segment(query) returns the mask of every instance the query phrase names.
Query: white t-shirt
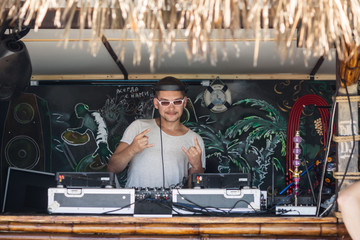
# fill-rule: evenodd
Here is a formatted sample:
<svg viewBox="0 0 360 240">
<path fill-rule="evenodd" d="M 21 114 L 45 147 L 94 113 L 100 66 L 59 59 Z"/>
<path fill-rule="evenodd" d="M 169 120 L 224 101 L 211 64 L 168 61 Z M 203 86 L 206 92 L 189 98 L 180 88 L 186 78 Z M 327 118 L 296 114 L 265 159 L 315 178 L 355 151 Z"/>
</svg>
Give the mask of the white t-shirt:
<svg viewBox="0 0 360 240">
<path fill-rule="evenodd" d="M 126 143 L 131 144 L 135 136 L 149 128 L 151 129 L 149 133 L 145 135 L 148 136 L 148 144 L 154 144 L 154 146 L 146 149 L 136 155 L 130 162 L 126 187 L 163 187 L 163 168 L 161 152 L 161 147 L 160 128 L 156 123 L 155 119 L 142 119 L 132 122 L 124 133 L 121 141 Z M 165 180 L 164 187 L 167 188 L 182 182 L 183 178 L 188 176 L 188 170 L 191 166 L 185 153 L 183 152 L 182 147 L 189 148 L 195 146 L 194 137 L 197 137 L 202 153 L 201 159 L 203 168 L 205 168 L 205 150 L 202 138 L 196 133 L 189 129 L 187 133 L 181 136 L 171 136 L 162 131 L 161 133 L 163 148 L 163 155 Z"/>
</svg>

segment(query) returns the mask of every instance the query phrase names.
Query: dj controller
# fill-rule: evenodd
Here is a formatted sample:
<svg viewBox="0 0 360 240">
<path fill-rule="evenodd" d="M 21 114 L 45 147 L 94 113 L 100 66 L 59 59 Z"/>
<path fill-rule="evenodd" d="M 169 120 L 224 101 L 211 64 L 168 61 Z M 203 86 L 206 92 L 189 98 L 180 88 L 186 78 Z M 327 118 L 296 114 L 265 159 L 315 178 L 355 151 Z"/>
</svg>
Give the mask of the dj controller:
<svg viewBox="0 0 360 240">
<path fill-rule="evenodd" d="M 217 215 L 248 214 L 257 213 L 267 208 L 267 195 L 265 191 L 261 191 L 250 186 L 249 174 L 196 174 L 192 176 L 192 188 L 165 188 L 161 187 L 157 188 L 120 188 L 116 176 L 112 173 L 56 173 L 57 187 L 48 189 L 48 212 L 52 214 L 121 214 L 139 216 L 162 216 L 185 215 Z"/>
</svg>

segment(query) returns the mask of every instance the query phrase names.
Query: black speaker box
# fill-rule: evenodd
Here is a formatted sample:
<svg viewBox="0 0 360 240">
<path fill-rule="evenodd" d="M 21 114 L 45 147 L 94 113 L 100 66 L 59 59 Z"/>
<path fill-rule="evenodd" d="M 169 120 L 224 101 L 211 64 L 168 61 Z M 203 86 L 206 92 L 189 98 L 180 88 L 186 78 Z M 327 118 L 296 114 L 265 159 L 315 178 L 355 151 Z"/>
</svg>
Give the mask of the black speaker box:
<svg viewBox="0 0 360 240">
<path fill-rule="evenodd" d="M 14 97 L 18 96 L 23 91 L 30 85 L 30 81 L 32 73 L 32 67 L 29 54 L 25 44 L 21 41 L 15 39 L 11 37 L 6 37 L 2 36 L 0 40 L 0 101 L 7 101 Z"/>
<path fill-rule="evenodd" d="M 46 101 L 31 93 L 23 93 L 10 101 L 8 107 L 2 136 L 1 147 L 1 171 L 2 175 L 1 180 L 1 188 L 3 193 L 6 177 L 8 167 L 14 167 L 24 169 L 30 169 L 40 171 L 50 171 L 51 155 L 51 138 L 50 115 Z"/>
</svg>

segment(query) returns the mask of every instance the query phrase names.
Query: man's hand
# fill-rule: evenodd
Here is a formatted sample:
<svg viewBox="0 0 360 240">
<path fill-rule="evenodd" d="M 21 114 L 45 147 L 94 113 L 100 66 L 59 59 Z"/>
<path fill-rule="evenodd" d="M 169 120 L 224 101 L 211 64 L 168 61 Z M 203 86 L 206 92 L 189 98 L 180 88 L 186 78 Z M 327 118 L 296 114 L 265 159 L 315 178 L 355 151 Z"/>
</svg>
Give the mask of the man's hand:
<svg viewBox="0 0 360 240">
<path fill-rule="evenodd" d="M 146 148 L 152 147 L 155 145 L 153 144 L 148 144 L 148 138 L 146 135 L 150 130 L 151 129 L 146 129 L 146 130 L 137 135 L 134 139 L 130 146 L 130 147 L 134 154 L 140 153 L 141 152 Z"/>
<path fill-rule="evenodd" d="M 187 151 L 185 147 L 182 147 L 183 152 L 184 151 L 188 158 L 189 162 L 194 170 L 197 169 L 201 169 L 202 171 L 202 166 L 201 157 L 202 153 L 201 148 L 196 137 L 194 137 L 195 146 L 191 146 Z"/>
<path fill-rule="evenodd" d="M 148 138 L 146 135 L 150 130 L 151 129 L 147 129 L 136 136 L 135 136 L 131 144 L 129 145 L 128 143 L 122 142 L 118 145 L 115 151 L 115 152 L 110 159 L 108 166 L 108 171 L 118 173 L 123 171 L 131 160 L 137 154 L 141 152 L 146 148 L 152 147 L 155 145 L 153 144 L 148 144 Z"/>
</svg>

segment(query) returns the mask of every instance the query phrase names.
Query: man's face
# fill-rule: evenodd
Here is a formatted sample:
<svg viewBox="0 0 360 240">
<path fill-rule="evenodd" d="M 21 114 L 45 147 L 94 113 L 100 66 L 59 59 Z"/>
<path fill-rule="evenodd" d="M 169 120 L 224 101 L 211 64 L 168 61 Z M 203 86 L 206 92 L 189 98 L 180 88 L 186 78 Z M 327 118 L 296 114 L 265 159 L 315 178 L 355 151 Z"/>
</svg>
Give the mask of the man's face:
<svg viewBox="0 0 360 240">
<path fill-rule="evenodd" d="M 155 108 L 159 110 L 159 113 L 162 119 L 169 122 L 174 122 L 179 121 L 184 109 L 184 106 L 186 106 L 187 99 L 188 98 L 184 97 L 183 92 L 179 91 L 159 91 L 157 94 L 157 98 L 158 99 L 154 98 L 154 104 Z M 178 105 L 171 103 L 167 106 L 162 106 L 157 100 L 162 101 L 173 101 L 180 100 L 184 99 L 183 103 Z"/>
</svg>

